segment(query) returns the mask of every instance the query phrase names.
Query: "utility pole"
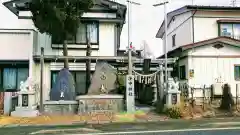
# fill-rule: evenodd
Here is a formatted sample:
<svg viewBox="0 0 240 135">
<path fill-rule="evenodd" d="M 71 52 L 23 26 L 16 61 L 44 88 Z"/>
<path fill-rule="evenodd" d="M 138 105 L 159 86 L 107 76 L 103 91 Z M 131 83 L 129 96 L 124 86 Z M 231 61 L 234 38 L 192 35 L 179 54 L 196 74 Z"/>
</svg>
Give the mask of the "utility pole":
<svg viewBox="0 0 240 135">
<path fill-rule="evenodd" d="M 129 58 L 128 63 L 129 61 L 128 65 L 129 63 L 128 68 L 128 75 L 132 75 L 132 67 L 133 67 L 131 59 L 132 59 L 131 56 L 132 58 L 132 53 L 131 48 L 132 50 L 131 45 L 132 45 L 131 38 L 131 4 L 137 5 L 141 5 L 142 4 L 133 1 L 127 0 L 128 6 L 128 50 L 129 48 L 128 53 L 128 60 Z"/>
<path fill-rule="evenodd" d="M 165 56 L 164 54 L 165 58 L 165 82 L 169 81 L 168 80 L 168 76 L 167 65 L 167 24 L 168 26 L 167 19 L 167 8 L 166 4 L 170 3 L 167 1 L 157 4 L 152 5 L 155 7 L 157 7 L 163 5 L 164 5 L 164 19 L 165 17 L 164 21 L 165 31 L 165 35 L 164 44 L 165 42 L 164 47 L 164 52 Z"/>
<path fill-rule="evenodd" d="M 134 1 L 127 0 L 128 4 L 127 3 L 128 7 L 128 46 L 127 50 L 128 54 L 128 75 L 126 77 L 126 98 L 127 112 L 132 113 L 130 112 L 135 112 L 135 102 L 134 85 L 134 76 L 132 74 L 133 66 L 132 57 L 132 53 L 133 49 L 131 39 L 131 4 L 137 5 L 141 5 L 140 3 L 132 2 Z"/>
<path fill-rule="evenodd" d="M 232 0 L 231 6 L 232 5 L 234 8 L 236 5 L 236 0 Z"/>
</svg>

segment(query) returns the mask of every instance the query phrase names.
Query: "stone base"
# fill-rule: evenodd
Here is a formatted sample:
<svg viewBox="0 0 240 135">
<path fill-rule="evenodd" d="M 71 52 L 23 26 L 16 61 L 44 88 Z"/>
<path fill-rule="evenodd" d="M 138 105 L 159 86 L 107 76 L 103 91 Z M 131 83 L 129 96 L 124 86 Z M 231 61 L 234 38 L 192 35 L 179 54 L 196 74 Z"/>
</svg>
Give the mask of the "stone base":
<svg viewBox="0 0 240 135">
<path fill-rule="evenodd" d="M 182 92 L 178 91 L 168 91 L 164 94 L 166 94 L 166 102 L 165 107 L 170 108 L 173 106 L 181 104 L 180 103 L 180 93 Z"/>
<path fill-rule="evenodd" d="M 105 94 L 101 95 L 89 95 L 79 96 L 75 99 L 79 101 L 78 113 L 81 114 L 91 112 L 104 112 L 102 111 L 109 112 L 122 112 L 124 110 L 123 103 L 123 96 L 121 95 L 108 95 Z"/>
<path fill-rule="evenodd" d="M 34 117 L 39 116 L 39 111 L 35 109 L 38 107 L 34 106 L 32 107 L 16 107 L 16 110 L 12 112 L 11 111 L 11 116 L 16 117 Z"/>
<path fill-rule="evenodd" d="M 78 104 L 77 101 L 66 101 L 60 100 L 62 101 L 45 101 L 44 104 L 44 114 L 51 115 L 73 115 L 77 113 L 77 108 Z"/>
</svg>

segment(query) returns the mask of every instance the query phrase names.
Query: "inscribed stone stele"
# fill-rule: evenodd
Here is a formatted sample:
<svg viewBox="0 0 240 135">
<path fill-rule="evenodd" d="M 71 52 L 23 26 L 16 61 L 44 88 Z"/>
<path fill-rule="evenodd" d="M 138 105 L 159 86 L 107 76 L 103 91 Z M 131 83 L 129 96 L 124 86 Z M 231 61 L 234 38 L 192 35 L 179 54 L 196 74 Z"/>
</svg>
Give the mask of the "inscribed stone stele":
<svg viewBox="0 0 240 135">
<path fill-rule="evenodd" d="M 68 69 L 64 68 L 60 70 L 56 79 L 55 84 L 53 84 L 53 87 L 50 92 L 50 100 L 54 101 L 65 100 L 75 100 L 76 95 L 75 92 L 75 85 L 74 80 L 72 75 L 69 71 Z"/>
<path fill-rule="evenodd" d="M 95 71 L 92 78 L 90 87 L 89 87 L 88 91 L 88 95 L 106 94 L 112 91 L 116 90 L 116 78 L 117 71 L 112 66 L 105 62 L 99 62 L 97 63 L 96 64 Z M 104 88 L 104 90 L 100 90 Z"/>
</svg>

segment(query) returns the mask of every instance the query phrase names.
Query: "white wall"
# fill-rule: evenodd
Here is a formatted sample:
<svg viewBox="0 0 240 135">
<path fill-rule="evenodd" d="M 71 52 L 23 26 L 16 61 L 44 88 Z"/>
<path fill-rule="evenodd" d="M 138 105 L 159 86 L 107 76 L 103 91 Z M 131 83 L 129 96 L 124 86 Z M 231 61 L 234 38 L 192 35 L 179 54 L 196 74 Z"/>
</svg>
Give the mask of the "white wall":
<svg viewBox="0 0 240 135">
<path fill-rule="evenodd" d="M 170 51 L 180 46 L 187 44 L 192 43 L 192 35 L 191 37 L 192 29 L 192 20 L 191 15 L 192 17 L 192 12 L 188 12 L 180 15 L 175 16 L 175 20 L 173 21 L 171 21 L 171 23 L 168 28 L 168 45 L 167 50 Z M 176 34 L 176 38 L 175 40 L 176 46 L 174 47 L 172 47 L 172 37 L 175 33 Z M 164 41 L 163 44 L 165 44 Z M 164 37 L 163 39 L 165 39 Z"/>
<path fill-rule="evenodd" d="M 234 65 L 236 64 L 240 64 L 240 57 L 236 57 L 240 55 L 240 48 L 230 46 L 226 45 L 224 48 L 220 49 L 216 49 L 211 46 L 213 45 L 210 45 L 202 47 L 196 48 L 195 47 L 194 52 L 189 51 L 189 55 L 192 55 L 188 57 L 189 64 L 189 68 L 194 70 L 194 78 L 190 79 L 189 80 L 189 84 L 192 86 L 198 87 L 202 87 L 205 85 L 208 87 L 213 84 L 216 83 L 216 79 L 220 78 L 221 77 L 223 81 L 223 82 L 228 83 L 231 85 L 232 93 L 234 97 L 236 93 L 236 83 L 240 83 L 240 81 L 236 81 L 234 78 Z M 227 56 L 232 56 L 230 57 L 225 57 Z"/>
<path fill-rule="evenodd" d="M 92 56 L 114 56 L 115 54 L 115 45 L 114 34 L 115 24 L 113 23 L 100 23 L 99 26 L 99 45 L 92 45 L 93 48 L 99 48 L 99 50 L 92 50 Z M 37 51 L 33 54 L 38 55 L 40 55 L 40 48 L 43 47 L 44 47 L 44 54 L 47 55 L 63 55 L 62 50 L 63 49 L 52 49 L 51 44 L 51 37 L 45 34 L 38 33 L 37 46 L 35 49 Z M 68 52 L 69 56 L 85 56 L 86 54 L 86 50 L 77 50 L 69 49 Z M 86 45 L 70 45 L 73 47 L 77 47 L 81 46 L 86 47 Z M 58 47 L 62 47 L 62 45 L 57 45 Z M 69 45 L 68 47 L 70 47 Z"/>
<path fill-rule="evenodd" d="M 28 60 L 31 56 L 30 57 L 30 52 L 32 52 L 33 36 L 33 31 L 29 31 L 7 30 L 0 30 L 0 43 L 2 47 L 1 46 L 0 53 L 0 60 Z"/>
<path fill-rule="evenodd" d="M 92 55 L 95 56 L 114 56 L 115 51 L 114 42 L 114 23 L 100 23 L 99 30 L 99 49 L 98 51 L 94 50 L 92 51 Z M 20 19 L 2 4 L 2 2 L 6 1 L 7 0 L 2 0 L 0 6 L 0 15 L 2 19 L 1 18 L 0 25 L 0 29 L 32 29 L 37 30 L 34 25 L 31 19 Z M 34 44 L 34 50 L 35 50 L 34 54 L 40 54 L 40 48 L 41 46 L 45 48 L 45 54 L 52 55 L 62 55 L 62 50 L 55 50 L 57 49 L 52 50 L 51 45 L 51 40 L 47 35 L 38 33 L 38 35 L 36 39 L 37 44 Z M 109 18 L 116 18 L 116 14 L 114 13 L 84 13 L 83 16 L 86 17 Z M 84 56 L 86 55 L 86 51 L 78 50 L 69 50 L 69 55 L 78 56 Z M 20 15 L 32 15 L 28 13 L 30 12 L 20 12 Z M 11 39 L 15 39 L 12 36 Z M 25 51 L 21 52 L 24 53 Z M 10 38 L 9 36 L 8 39 Z M 2 42 L 1 40 L 0 43 Z"/>
<path fill-rule="evenodd" d="M 194 17 L 194 38 L 195 42 L 200 42 L 198 41 L 206 40 L 212 38 L 218 37 L 218 27 L 217 20 L 224 19 L 230 20 L 232 19 L 239 20 L 240 18 L 240 16 L 239 12 L 232 12 L 228 11 L 222 12 L 218 11 L 197 11 Z M 215 18 L 212 18 L 213 17 Z"/>
</svg>

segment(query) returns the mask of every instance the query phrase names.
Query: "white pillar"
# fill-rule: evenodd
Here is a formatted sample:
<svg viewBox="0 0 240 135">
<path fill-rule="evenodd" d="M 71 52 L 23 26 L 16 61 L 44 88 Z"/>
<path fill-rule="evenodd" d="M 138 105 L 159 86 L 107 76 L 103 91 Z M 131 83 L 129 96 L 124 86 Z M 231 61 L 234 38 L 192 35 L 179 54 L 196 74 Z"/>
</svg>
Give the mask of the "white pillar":
<svg viewBox="0 0 240 135">
<path fill-rule="evenodd" d="M 4 92 L 4 115 L 9 115 L 11 113 L 12 103 L 12 92 Z"/>
<path fill-rule="evenodd" d="M 29 55 L 29 76 L 32 80 L 33 78 L 33 68 L 34 64 L 33 55 L 34 48 L 33 50 L 35 44 L 34 41 L 34 37 L 33 39 L 34 35 L 34 32 L 31 32 L 31 38 L 32 44 L 30 48 Z"/>
</svg>

